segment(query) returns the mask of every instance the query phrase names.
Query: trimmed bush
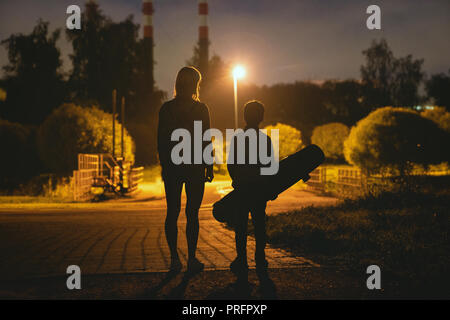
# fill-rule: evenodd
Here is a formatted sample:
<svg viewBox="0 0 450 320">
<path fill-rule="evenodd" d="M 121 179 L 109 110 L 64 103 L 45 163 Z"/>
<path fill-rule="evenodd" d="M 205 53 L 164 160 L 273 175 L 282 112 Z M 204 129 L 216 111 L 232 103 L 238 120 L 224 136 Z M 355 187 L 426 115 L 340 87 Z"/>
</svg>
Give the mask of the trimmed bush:
<svg viewBox="0 0 450 320">
<path fill-rule="evenodd" d="M 450 112 L 447 112 L 445 108 L 443 107 L 435 107 L 432 109 L 428 109 L 422 112 L 421 115 L 426 118 L 431 120 L 438 124 L 441 128 L 449 132 L 450 132 Z"/>
<path fill-rule="evenodd" d="M 374 111 L 365 118 L 359 121 L 356 126 L 352 128 L 349 137 L 344 143 L 344 152 L 346 160 L 350 163 L 359 167 L 367 173 L 398 173 L 403 174 L 408 173 L 414 163 L 425 166 L 448 161 L 449 139 L 449 134 L 440 128 L 432 121 L 421 116 L 416 112 L 408 109 L 385 107 Z"/>
<path fill-rule="evenodd" d="M 279 156 L 280 160 L 298 151 L 303 147 L 302 136 L 300 130 L 297 129 L 286 124 L 278 123 L 274 125 L 270 125 L 265 127 L 269 136 L 271 136 L 270 130 L 275 129 L 279 129 Z M 275 141 L 272 140 L 272 142 L 275 148 Z"/>
<path fill-rule="evenodd" d="M 349 134 L 349 128 L 344 124 L 335 122 L 337 123 L 330 123 L 316 127 L 313 131 L 311 139 L 312 143 L 318 145 L 324 152 L 326 158 L 334 160 L 340 160 L 344 159 L 343 144 L 347 138 Z"/>
<path fill-rule="evenodd" d="M 50 116 L 46 119 L 39 129 L 38 140 L 39 153 L 43 161 L 50 171 L 59 175 L 70 175 L 77 166 L 77 157 L 78 153 L 112 153 L 112 115 L 105 112 L 95 107 L 89 108 L 85 108 L 71 104 L 65 104 L 54 110 Z M 134 141 L 125 129 L 125 149 L 124 156 L 127 161 L 134 162 Z M 121 125 L 116 119 L 116 155 L 120 154 L 121 149 Z"/>
</svg>

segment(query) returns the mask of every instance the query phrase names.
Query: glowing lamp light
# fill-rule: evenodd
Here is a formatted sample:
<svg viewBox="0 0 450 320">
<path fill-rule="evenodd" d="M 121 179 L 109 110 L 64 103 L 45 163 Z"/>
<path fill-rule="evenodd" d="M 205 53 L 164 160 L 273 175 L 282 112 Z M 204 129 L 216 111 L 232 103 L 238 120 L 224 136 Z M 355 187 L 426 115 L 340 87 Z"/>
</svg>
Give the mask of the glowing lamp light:
<svg viewBox="0 0 450 320">
<path fill-rule="evenodd" d="M 232 72 L 234 80 L 234 105 L 235 125 L 235 129 L 239 128 L 238 127 L 238 100 L 237 93 L 238 83 L 238 79 L 245 77 L 246 73 L 246 71 L 244 67 L 240 65 L 236 65 L 233 69 Z"/>
<path fill-rule="evenodd" d="M 246 76 L 246 71 L 244 67 L 240 65 L 238 65 L 233 68 L 233 77 L 236 79 L 240 79 Z"/>
</svg>

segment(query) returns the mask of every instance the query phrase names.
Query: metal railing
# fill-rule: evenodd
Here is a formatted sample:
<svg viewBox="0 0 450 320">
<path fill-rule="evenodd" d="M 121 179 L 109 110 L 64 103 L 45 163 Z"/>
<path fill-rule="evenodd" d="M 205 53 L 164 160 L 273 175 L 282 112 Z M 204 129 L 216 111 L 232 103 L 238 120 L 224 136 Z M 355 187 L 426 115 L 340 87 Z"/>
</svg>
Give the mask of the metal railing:
<svg viewBox="0 0 450 320">
<path fill-rule="evenodd" d="M 128 191 L 131 192 L 133 192 L 137 190 L 139 185 L 143 180 L 144 172 L 143 174 L 144 168 L 142 167 L 136 167 L 138 168 L 133 168 L 131 169 L 128 181 L 129 181 Z"/>
<path fill-rule="evenodd" d="M 73 193 L 74 201 L 85 201 L 90 199 L 92 195 L 91 194 L 91 189 L 94 179 L 97 175 L 98 171 L 95 169 L 84 169 L 82 170 L 75 170 L 73 173 L 73 177 L 72 181 L 73 185 Z"/>
<path fill-rule="evenodd" d="M 359 169 L 338 169 L 338 179 L 337 184 L 339 185 L 343 185 L 351 187 L 362 187 L 364 184 L 364 177 Z"/>
<path fill-rule="evenodd" d="M 367 182 L 367 177 L 362 173 L 360 169 L 356 168 L 352 168 L 350 169 L 338 169 L 337 186 L 337 191 L 339 196 L 346 197 L 356 197 L 366 192 Z"/>
<path fill-rule="evenodd" d="M 92 187 L 102 187 L 115 192 L 127 193 L 136 191 L 143 178 L 143 167 L 132 168 L 132 162 L 123 162 L 119 157 L 118 161 L 109 154 L 104 153 L 102 154 L 78 154 L 78 170 L 74 171 L 72 180 L 74 201 L 84 201 L 88 200 L 92 197 L 91 190 Z"/>
<path fill-rule="evenodd" d="M 100 167 L 99 166 L 99 160 L 100 156 L 97 154 L 78 154 L 78 170 L 95 170 L 99 171 Z"/>
<path fill-rule="evenodd" d="M 319 190 L 324 190 L 326 183 L 326 168 L 324 167 L 320 167 L 313 170 L 310 174 L 310 178 L 306 183 L 308 187 L 309 188 Z"/>
</svg>

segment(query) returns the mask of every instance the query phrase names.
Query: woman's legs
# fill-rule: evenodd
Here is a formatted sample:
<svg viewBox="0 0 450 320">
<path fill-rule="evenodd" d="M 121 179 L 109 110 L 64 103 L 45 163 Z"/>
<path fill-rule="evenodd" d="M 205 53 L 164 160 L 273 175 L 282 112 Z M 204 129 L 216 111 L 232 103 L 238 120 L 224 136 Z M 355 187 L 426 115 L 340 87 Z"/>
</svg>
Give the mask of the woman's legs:
<svg viewBox="0 0 450 320">
<path fill-rule="evenodd" d="M 187 220 L 186 229 L 186 233 L 188 248 L 188 258 L 190 261 L 194 261 L 196 252 L 198 238 L 199 228 L 198 212 L 203 198 L 204 190 L 204 181 L 197 179 L 190 179 L 186 182 L 185 187 L 187 199 L 186 208 L 186 216 Z"/>
<path fill-rule="evenodd" d="M 165 221 L 165 233 L 171 256 L 171 262 L 179 261 L 177 249 L 177 222 L 180 211 L 181 203 L 181 194 L 182 190 L 183 182 L 178 179 L 174 178 L 167 178 L 164 180 L 165 194 L 166 192 L 167 213 Z"/>
</svg>

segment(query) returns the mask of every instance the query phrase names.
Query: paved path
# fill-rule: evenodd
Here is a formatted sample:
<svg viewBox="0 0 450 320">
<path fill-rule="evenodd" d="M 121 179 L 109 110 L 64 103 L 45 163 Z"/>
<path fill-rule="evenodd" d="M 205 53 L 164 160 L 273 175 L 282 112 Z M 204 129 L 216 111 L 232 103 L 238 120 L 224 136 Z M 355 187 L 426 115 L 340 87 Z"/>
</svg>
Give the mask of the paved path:
<svg viewBox="0 0 450 320">
<path fill-rule="evenodd" d="M 67 266 L 75 264 L 80 266 L 83 274 L 104 274 L 167 271 L 169 264 L 169 253 L 164 234 L 165 203 L 160 191 L 149 193 L 149 189 L 154 189 L 156 185 L 147 185 L 139 196 L 133 199 L 118 200 L 81 206 L 73 205 L 42 206 L 36 207 L 30 205 L 20 208 L 0 207 L 0 280 L 28 277 L 36 277 L 65 274 Z M 200 235 L 198 245 L 198 258 L 204 262 L 207 270 L 221 270 L 228 269 L 230 263 L 235 257 L 233 232 L 214 220 L 211 213 L 211 204 L 220 197 L 220 193 L 227 190 L 227 183 L 216 183 L 208 186 L 200 213 Z M 328 204 L 337 200 L 318 197 L 305 192 L 294 190 L 285 194 L 269 205 L 268 212 L 272 214 L 291 208 L 314 204 Z M 296 257 L 282 250 L 270 247 L 266 248 L 270 268 L 311 267 L 318 266 L 314 262 L 302 257 Z M 181 213 L 179 221 L 179 255 L 186 266 L 187 245 L 185 235 L 185 217 Z M 254 268 L 254 239 L 249 237 L 249 266 Z"/>
</svg>

